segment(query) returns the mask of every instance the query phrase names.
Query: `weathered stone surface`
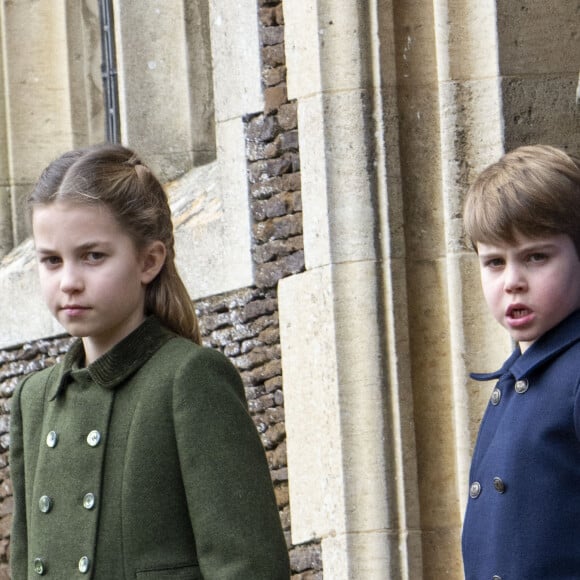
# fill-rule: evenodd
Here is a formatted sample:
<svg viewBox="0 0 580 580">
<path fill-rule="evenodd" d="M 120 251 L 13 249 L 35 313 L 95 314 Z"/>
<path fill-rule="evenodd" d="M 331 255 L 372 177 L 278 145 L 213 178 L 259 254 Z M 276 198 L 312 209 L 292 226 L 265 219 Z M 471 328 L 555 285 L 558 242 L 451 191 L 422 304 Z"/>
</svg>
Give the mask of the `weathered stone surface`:
<svg viewBox="0 0 580 580">
<path fill-rule="evenodd" d="M 299 571 L 304 571 L 310 569 L 316 569 L 320 570 L 322 564 L 319 551 L 315 547 L 308 545 L 304 546 L 296 546 L 291 552 L 292 569 Z"/>
<path fill-rule="evenodd" d="M 266 449 L 286 538 L 291 549 L 285 420 L 277 294 L 277 279 L 304 267 L 302 230 L 300 161 L 298 151 L 297 106 L 287 101 L 283 8 L 281 0 L 259 0 L 257 13 L 262 56 L 261 82 L 265 106 L 263 111 L 250 111 L 245 119 L 244 132 L 252 229 L 254 235 L 252 256 L 256 269 L 257 285 L 218 295 L 207 296 L 195 302 L 204 344 L 221 350 L 241 372 L 253 421 Z M 74 340 L 67 336 L 58 336 L 0 351 L 0 579 L 9 578 L 7 565 L 12 505 L 12 488 L 8 463 L 10 398 L 18 382 L 24 375 L 50 366 L 62 358 Z M 306 578 L 305 558 L 300 556 L 300 568 L 292 571 Z M 228 96 L 220 93 L 218 105 L 221 111 Z M 311 549 L 320 551 L 320 546 L 314 541 Z"/>
<path fill-rule="evenodd" d="M 283 26 L 266 26 L 261 29 L 260 37 L 262 42 L 264 46 L 268 46 L 282 44 L 284 40 L 284 30 Z"/>
<path fill-rule="evenodd" d="M 280 84 L 273 87 L 269 87 L 265 89 L 264 93 L 265 99 L 265 112 L 269 114 L 270 113 L 278 111 L 279 107 L 287 101 L 287 92 L 285 84 Z"/>
<path fill-rule="evenodd" d="M 263 74 L 263 79 L 266 86 L 274 86 L 286 81 L 286 68 L 283 66 L 278 66 L 278 67 L 266 69 Z"/>
<path fill-rule="evenodd" d="M 270 242 L 267 242 L 255 248 L 253 253 L 256 263 L 263 264 L 284 256 L 300 251 L 303 247 L 303 241 L 302 236 L 293 236 L 292 238 L 281 240 L 274 240 Z"/>
<path fill-rule="evenodd" d="M 277 45 L 265 47 L 262 53 L 263 54 L 264 64 L 267 66 L 274 67 L 282 65 L 285 63 L 284 44 L 279 44 Z"/>
<path fill-rule="evenodd" d="M 298 273 L 304 270 L 304 251 L 298 251 L 281 258 L 275 262 L 269 262 L 262 265 L 256 269 L 256 285 L 266 287 L 270 287 L 283 277 Z"/>
</svg>

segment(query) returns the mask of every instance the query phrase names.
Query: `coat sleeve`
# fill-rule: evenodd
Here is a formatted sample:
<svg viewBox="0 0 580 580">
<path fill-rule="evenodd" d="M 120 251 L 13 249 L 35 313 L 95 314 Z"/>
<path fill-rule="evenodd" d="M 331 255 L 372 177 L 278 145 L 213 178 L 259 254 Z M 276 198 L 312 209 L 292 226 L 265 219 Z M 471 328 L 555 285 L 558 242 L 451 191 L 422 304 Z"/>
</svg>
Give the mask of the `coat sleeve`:
<svg viewBox="0 0 580 580">
<path fill-rule="evenodd" d="M 10 453 L 10 469 L 13 491 L 13 499 L 14 503 L 10 547 L 10 557 L 11 577 L 15 579 L 27 577 L 28 560 L 27 545 L 27 517 L 26 512 L 24 447 L 22 418 L 20 401 L 22 389 L 26 379 L 14 390 L 11 401 Z"/>
<path fill-rule="evenodd" d="M 200 566 L 204 580 L 288 580 L 290 573 L 287 549 L 264 450 L 255 426 L 248 412 L 243 385 L 239 374 L 227 358 L 220 353 L 206 348 L 198 348 L 191 359 L 178 371 L 174 386 L 173 410 L 179 457 Z"/>
</svg>

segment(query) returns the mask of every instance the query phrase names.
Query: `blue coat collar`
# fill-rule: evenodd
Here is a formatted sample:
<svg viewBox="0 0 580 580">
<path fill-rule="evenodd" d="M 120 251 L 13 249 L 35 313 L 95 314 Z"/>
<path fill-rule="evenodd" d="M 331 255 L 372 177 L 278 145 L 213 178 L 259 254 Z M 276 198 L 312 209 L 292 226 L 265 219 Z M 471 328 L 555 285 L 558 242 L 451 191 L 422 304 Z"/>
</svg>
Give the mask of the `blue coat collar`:
<svg viewBox="0 0 580 580">
<path fill-rule="evenodd" d="M 575 343 L 580 341 L 580 310 L 577 310 L 541 337 L 529 347 L 523 355 L 518 345 L 501 368 L 491 373 L 470 373 L 471 378 L 480 381 L 487 381 L 499 378 L 508 371 L 518 380 L 529 374 L 535 369 L 555 357 Z"/>
</svg>

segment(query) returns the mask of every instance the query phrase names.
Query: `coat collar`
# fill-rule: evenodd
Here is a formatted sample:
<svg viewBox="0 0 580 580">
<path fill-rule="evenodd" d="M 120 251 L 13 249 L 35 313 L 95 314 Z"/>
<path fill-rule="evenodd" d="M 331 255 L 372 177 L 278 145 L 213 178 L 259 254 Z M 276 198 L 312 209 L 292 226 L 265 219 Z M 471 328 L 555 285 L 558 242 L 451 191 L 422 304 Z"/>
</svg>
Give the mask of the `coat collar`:
<svg viewBox="0 0 580 580">
<path fill-rule="evenodd" d="M 77 379 L 90 378 L 95 383 L 106 389 L 115 389 L 140 368 L 158 349 L 175 335 L 162 326 L 156 317 L 150 316 L 141 325 L 101 357 L 85 368 L 78 368 L 84 358 L 84 349 L 81 339 L 75 341 L 65 356 L 58 372 L 57 379 L 49 391 L 49 400 L 53 400 L 61 394 L 72 380 Z"/>
<path fill-rule="evenodd" d="M 535 342 L 522 354 L 518 345 L 500 369 L 491 373 L 473 373 L 469 376 L 476 380 L 485 381 L 499 378 L 508 371 L 518 380 L 529 374 L 535 369 L 555 357 L 575 343 L 580 341 L 580 309 L 570 315 L 555 327 L 546 333 Z"/>
</svg>

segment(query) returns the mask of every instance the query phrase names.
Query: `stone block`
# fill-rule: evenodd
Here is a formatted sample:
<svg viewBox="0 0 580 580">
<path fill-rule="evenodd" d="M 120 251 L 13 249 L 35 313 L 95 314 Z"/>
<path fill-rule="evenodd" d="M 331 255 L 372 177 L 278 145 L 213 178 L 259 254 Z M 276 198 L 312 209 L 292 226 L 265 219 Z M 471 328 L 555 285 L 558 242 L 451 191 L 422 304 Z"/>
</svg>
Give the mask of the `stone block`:
<svg viewBox="0 0 580 580">
<path fill-rule="evenodd" d="M 532 76 L 543 74 L 550 76 L 561 74 L 565 76 L 578 72 L 580 68 L 580 54 L 578 42 L 578 5 L 574 2 L 544 2 L 540 0 L 533 0 L 523 3 L 512 2 L 504 0 L 497 3 L 497 31 L 500 49 L 499 58 L 501 74 L 507 76 Z"/>
<path fill-rule="evenodd" d="M 386 512 L 387 493 L 384 478 L 387 471 L 383 433 L 370 425 L 384 424 L 382 417 L 384 386 L 381 377 L 383 369 L 378 352 L 375 295 L 376 283 L 374 266 L 370 263 L 358 262 L 310 271 L 284 280 L 279 285 L 280 319 L 289 474 L 292 511 L 292 532 L 295 543 L 307 542 L 315 537 L 328 538 L 351 532 L 371 537 L 371 530 L 387 529 L 389 522 Z M 368 364 L 373 359 L 377 364 Z"/>
<path fill-rule="evenodd" d="M 507 77 L 503 80 L 501 88 L 506 122 L 505 133 L 505 149 L 510 150 L 524 144 L 544 143 L 554 145 L 576 153 L 580 150 L 580 123 L 578 119 L 578 106 L 576 102 L 576 92 L 578 84 L 578 69 L 570 73 L 558 75 L 545 75 L 537 76 L 527 75 Z"/>
<path fill-rule="evenodd" d="M 249 113 L 263 110 L 263 100 L 261 82 L 261 57 L 258 20 L 256 16 L 256 4 L 254 0 L 237 0 L 236 9 L 232 10 L 229 4 L 216 0 L 210 0 L 210 12 L 213 74 L 215 79 L 227 79 L 227 82 L 214 82 L 215 115 L 218 122 L 243 116 Z"/>
<path fill-rule="evenodd" d="M 306 262 L 308 268 L 314 268 L 332 262 L 342 262 L 375 259 L 375 232 L 371 224 L 375 223 L 376 192 L 371 185 L 372 176 L 368 172 L 367 121 L 365 111 L 368 95 L 360 91 L 346 91 L 334 94 L 313 96 L 300 101 L 298 113 L 301 163 L 301 184 L 303 211 L 304 239 Z M 325 143 L 324 149 L 320 147 L 320 143 Z"/>
</svg>

